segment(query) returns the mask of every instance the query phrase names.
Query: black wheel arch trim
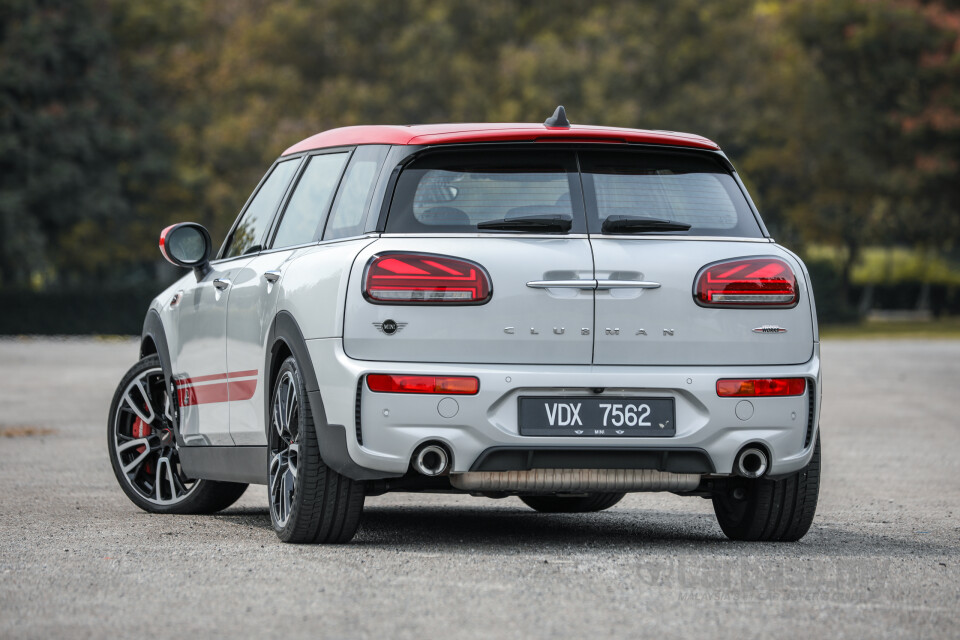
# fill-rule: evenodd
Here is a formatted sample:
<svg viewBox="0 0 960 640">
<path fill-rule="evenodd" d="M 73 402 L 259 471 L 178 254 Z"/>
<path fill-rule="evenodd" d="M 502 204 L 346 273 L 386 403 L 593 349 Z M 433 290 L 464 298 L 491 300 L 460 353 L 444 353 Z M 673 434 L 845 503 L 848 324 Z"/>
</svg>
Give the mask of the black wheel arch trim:
<svg viewBox="0 0 960 640">
<path fill-rule="evenodd" d="M 140 350 L 139 355 L 141 359 L 152 353 L 148 348 L 148 341 L 153 343 L 155 351 L 160 359 L 168 387 L 172 378 L 172 367 L 164 328 L 159 313 L 154 309 L 150 309 L 147 313 L 144 322 L 141 338 Z"/>
<path fill-rule="evenodd" d="M 315 371 L 302 333 L 297 322 L 289 312 L 281 311 L 276 316 L 268 333 L 264 367 L 264 429 L 270 429 L 270 404 L 273 388 L 274 371 L 279 365 L 277 359 L 284 346 L 295 358 L 305 382 L 308 399 L 315 426 L 321 458 L 326 465 L 341 474 L 354 480 L 370 480 L 397 477 L 403 475 L 369 469 L 358 465 L 350 456 L 347 445 L 348 430 L 344 425 L 330 424 L 327 419 L 321 393 Z M 352 424 L 349 433 L 353 437 Z"/>
<path fill-rule="evenodd" d="M 141 338 L 139 354 L 140 359 L 155 353 L 159 357 L 164 375 L 166 388 L 172 392 L 173 376 L 171 358 L 163 324 L 160 316 L 156 309 L 151 308 L 147 313 L 144 322 Z M 174 435 L 178 447 L 183 448 L 185 444 L 179 431 L 178 425 L 174 424 Z M 151 342 L 155 351 L 150 351 L 148 346 Z"/>
</svg>

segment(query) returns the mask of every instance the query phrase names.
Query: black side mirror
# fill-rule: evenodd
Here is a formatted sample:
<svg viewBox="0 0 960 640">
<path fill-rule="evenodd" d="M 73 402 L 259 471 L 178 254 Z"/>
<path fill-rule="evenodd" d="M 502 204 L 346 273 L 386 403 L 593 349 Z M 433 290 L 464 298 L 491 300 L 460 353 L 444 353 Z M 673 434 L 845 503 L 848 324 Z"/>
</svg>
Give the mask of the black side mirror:
<svg viewBox="0 0 960 640">
<path fill-rule="evenodd" d="M 188 222 L 168 226 L 160 233 L 159 248 L 165 259 L 176 266 L 192 268 L 199 282 L 210 270 L 209 260 L 212 242 L 209 232 L 200 224 Z"/>
</svg>

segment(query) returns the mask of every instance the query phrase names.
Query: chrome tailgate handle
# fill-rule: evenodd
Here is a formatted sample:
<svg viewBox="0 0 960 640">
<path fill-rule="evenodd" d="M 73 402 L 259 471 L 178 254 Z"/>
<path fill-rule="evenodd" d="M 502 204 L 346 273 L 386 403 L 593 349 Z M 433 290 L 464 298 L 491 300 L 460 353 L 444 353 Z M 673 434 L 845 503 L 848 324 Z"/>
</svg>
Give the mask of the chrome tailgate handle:
<svg viewBox="0 0 960 640">
<path fill-rule="evenodd" d="M 526 283 L 526 287 L 538 289 L 559 288 L 569 288 L 585 290 L 595 290 L 597 287 L 597 280 L 540 280 L 538 281 L 530 281 Z"/>
<path fill-rule="evenodd" d="M 634 280 L 551 280 L 531 281 L 526 283 L 527 287 L 540 289 L 553 288 L 571 288 L 585 290 L 640 289 L 653 289 L 660 288 L 661 284 L 657 282 Z"/>
<path fill-rule="evenodd" d="M 657 282 L 633 280 L 609 280 L 603 279 L 597 281 L 597 290 L 627 289 L 637 288 L 641 289 L 653 289 L 660 288 L 661 284 Z"/>
</svg>

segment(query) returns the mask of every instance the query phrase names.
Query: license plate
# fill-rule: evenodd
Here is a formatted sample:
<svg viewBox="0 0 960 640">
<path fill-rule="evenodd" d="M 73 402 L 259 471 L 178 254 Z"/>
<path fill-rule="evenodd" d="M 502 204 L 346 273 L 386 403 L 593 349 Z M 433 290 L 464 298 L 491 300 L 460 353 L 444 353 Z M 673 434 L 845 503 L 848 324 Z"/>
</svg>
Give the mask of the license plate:
<svg viewBox="0 0 960 640">
<path fill-rule="evenodd" d="M 623 437 L 673 436 L 676 432 L 674 398 L 580 397 L 520 397 L 519 402 L 519 433 L 525 436 Z"/>
</svg>

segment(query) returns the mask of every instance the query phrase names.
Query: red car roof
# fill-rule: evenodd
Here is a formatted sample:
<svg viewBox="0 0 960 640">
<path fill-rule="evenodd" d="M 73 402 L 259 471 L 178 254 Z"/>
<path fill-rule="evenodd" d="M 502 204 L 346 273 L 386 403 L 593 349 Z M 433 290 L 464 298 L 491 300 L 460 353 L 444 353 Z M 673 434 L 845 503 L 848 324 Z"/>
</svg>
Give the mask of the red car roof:
<svg viewBox="0 0 960 640">
<path fill-rule="evenodd" d="M 518 123 L 461 123 L 405 126 L 380 125 L 376 126 L 356 126 L 333 129 L 312 136 L 288 148 L 282 155 L 323 148 L 365 144 L 418 145 L 489 142 L 517 142 L 552 141 L 659 144 L 716 150 L 720 147 L 711 140 L 694 134 L 584 125 L 572 125 L 568 127 L 548 127 L 542 124 Z"/>
</svg>

